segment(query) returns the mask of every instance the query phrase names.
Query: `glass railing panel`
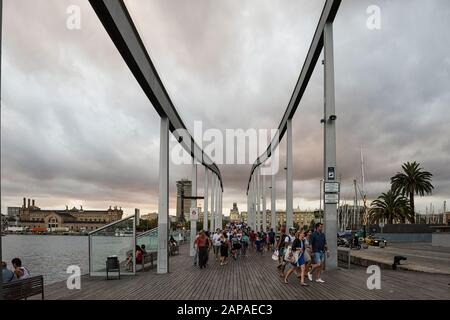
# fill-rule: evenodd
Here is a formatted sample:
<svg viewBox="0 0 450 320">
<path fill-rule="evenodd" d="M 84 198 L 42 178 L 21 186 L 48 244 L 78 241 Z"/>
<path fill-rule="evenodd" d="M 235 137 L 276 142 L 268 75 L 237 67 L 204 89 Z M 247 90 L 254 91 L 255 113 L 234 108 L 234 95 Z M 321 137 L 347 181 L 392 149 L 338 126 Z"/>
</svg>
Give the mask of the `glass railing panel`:
<svg viewBox="0 0 450 320">
<path fill-rule="evenodd" d="M 92 276 L 106 276 L 106 262 L 108 257 L 117 257 L 119 262 L 121 275 L 130 275 L 135 274 L 135 247 L 136 243 L 135 226 L 135 220 L 134 215 L 127 218 L 112 223 L 89 234 L 89 274 Z M 115 276 L 117 272 L 111 272 L 111 276 Z"/>
<path fill-rule="evenodd" d="M 142 233 L 136 236 L 136 244 L 141 247 L 142 247 L 143 244 L 145 247 L 145 251 L 148 252 L 156 252 L 158 247 L 158 229 L 156 228 Z"/>
</svg>

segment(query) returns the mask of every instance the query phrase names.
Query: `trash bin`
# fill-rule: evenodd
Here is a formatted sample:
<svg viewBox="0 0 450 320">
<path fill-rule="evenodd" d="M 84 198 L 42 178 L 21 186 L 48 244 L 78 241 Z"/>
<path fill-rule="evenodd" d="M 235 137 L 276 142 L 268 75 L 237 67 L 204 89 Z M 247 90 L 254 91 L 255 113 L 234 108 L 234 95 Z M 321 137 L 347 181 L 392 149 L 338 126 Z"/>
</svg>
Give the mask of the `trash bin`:
<svg viewBox="0 0 450 320">
<path fill-rule="evenodd" d="M 107 280 L 109 280 L 109 272 L 118 272 L 118 277 L 120 280 L 120 264 L 117 256 L 108 256 L 106 262 L 106 270 Z"/>
</svg>

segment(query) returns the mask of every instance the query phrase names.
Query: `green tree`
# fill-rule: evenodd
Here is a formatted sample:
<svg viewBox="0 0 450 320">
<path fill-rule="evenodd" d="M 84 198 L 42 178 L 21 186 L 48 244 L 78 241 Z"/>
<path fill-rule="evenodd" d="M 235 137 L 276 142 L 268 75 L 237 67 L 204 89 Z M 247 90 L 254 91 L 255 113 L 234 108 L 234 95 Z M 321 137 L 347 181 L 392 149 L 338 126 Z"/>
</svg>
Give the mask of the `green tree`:
<svg viewBox="0 0 450 320">
<path fill-rule="evenodd" d="M 409 216 L 408 214 L 410 211 L 408 199 L 401 194 L 398 190 L 392 188 L 387 192 L 382 194 L 375 200 L 371 203 L 371 207 L 369 212 L 372 222 L 381 220 L 382 219 L 386 219 L 390 225 L 395 221 L 405 222 L 405 218 Z"/>
<path fill-rule="evenodd" d="M 415 223 L 415 211 L 414 196 L 417 195 L 423 196 L 426 194 L 431 194 L 434 187 L 431 183 L 432 178 L 432 174 L 420 167 L 420 163 L 414 162 L 407 162 L 402 165 L 403 172 L 399 172 L 391 178 L 391 182 L 392 188 L 400 192 L 404 196 L 409 196 L 409 205 L 410 211 L 407 217 L 411 223 Z"/>
</svg>

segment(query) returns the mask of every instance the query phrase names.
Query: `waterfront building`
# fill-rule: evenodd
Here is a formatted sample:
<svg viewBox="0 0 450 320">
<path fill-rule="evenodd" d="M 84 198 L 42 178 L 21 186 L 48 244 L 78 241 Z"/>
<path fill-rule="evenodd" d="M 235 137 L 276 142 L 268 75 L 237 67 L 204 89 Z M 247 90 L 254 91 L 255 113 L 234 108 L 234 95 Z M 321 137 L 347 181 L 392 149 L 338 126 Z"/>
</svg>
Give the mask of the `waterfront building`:
<svg viewBox="0 0 450 320">
<path fill-rule="evenodd" d="M 186 179 L 182 179 L 182 180 L 176 182 L 177 190 L 177 202 L 176 213 L 177 221 L 185 221 L 189 219 L 188 216 L 190 211 L 191 201 L 191 200 L 186 199 L 182 200 L 182 197 L 190 197 L 192 194 L 192 183 L 190 180 Z"/>
<path fill-rule="evenodd" d="M 8 207 L 7 209 L 7 213 L 8 217 L 13 218 L 19 217 L 21 207 Z"/>
<path fill-rule="evenodd" d="M 140 219 L 145 220 L 156 220 L 158 218 L 158 214 L 156 212 L 152 212 L 152 213 L 145 214 L 140 217 Z"/>
<path fill-rule="evenodd" d="M 241 219 L 239 212 L 239 210 L 237 206 L 237 203 L 233 203 L 233 207 L 230 210 L 230 221 L 233 222 L 239 222 Z"/>
<path fill-rule="evenodd" d="M 294 225 L 300 228 L 304 228 L 304 226 L 309 226 L 313 220 L 317 222 L 316 215 L 315 211 L 301 210 L 297 208 L 293 210 L 293 219 Z M 230 221 L 240 221 L 244 223 L 248 223 L 248 211 L 237 212 L 232 209 L 230 212 Z M 280 210 L 276 210 L 276 228 L 278 229 L 286 223 L 286 211 Z M 266 225 L 269 226 L 271 225 L 271 210 L 267 208 L 266 213 Z M 259 222 L 262 226 L 262 218 L 259 214 L 260 221 Z"/>
<path fill-rule="evenodd" d="M 28 199 L 28 203 L 26 203 L 26 198 L 23 199 L 23 204 L 19 211 L 19 226 L 30 229 L 31 231 L 36 230 L 47 231 L 48 229 L 53 230 L 63 230 L 76 232 L 85 231 L 92 231 L 112 222 L 122 219 L 123 212 L 121 208 L 113 207 L 110 206 L 108 210 L 84 210 L 81 205 L 80 209 L 75 208 L 69 209 L 67 205 L 65 210 L 46 209 L 42 209 L 36 206 L 34 199 L 30 205 L 30 199 Z"/>
<path fill-rule="evenodd" d="M 241 211 L 240 216 L 241 222 L 246 223 L 247 225 L 248 221 L 248 215 L 247 211 Z"/>
</svg>

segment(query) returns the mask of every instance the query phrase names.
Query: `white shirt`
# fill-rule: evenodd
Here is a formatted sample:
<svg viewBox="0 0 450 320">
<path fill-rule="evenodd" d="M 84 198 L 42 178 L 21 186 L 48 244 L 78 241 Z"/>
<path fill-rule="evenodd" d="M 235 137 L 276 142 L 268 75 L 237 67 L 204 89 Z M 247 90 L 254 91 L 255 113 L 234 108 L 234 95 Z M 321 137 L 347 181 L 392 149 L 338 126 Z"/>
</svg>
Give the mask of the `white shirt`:
<svg viewBox="0 0 450 320">
<path fill-rule="evenodd" d="M 213 245 L 216 246 L 220 246 L 221 244 L 220 239 L 220 235 L 216 233 L 213 236 Z"/>
<path fill-rule="evenodd" d="M 285 243 L 287 244 L 291 244 L 289 243 L 293 242 L 294 239 L 295 238 L 289 235 L 287 235 L 285 239 Z"/>
<path fill-rule="evenodd" d="M 27 269 L 23 267 L 19 267 L 19 268 L 23 273 L 24 274 L 20 277 L 17 278 L 19 279 L 25 279 L 30 278 L 30 274 L 28 270 Z"/>
</svg>

